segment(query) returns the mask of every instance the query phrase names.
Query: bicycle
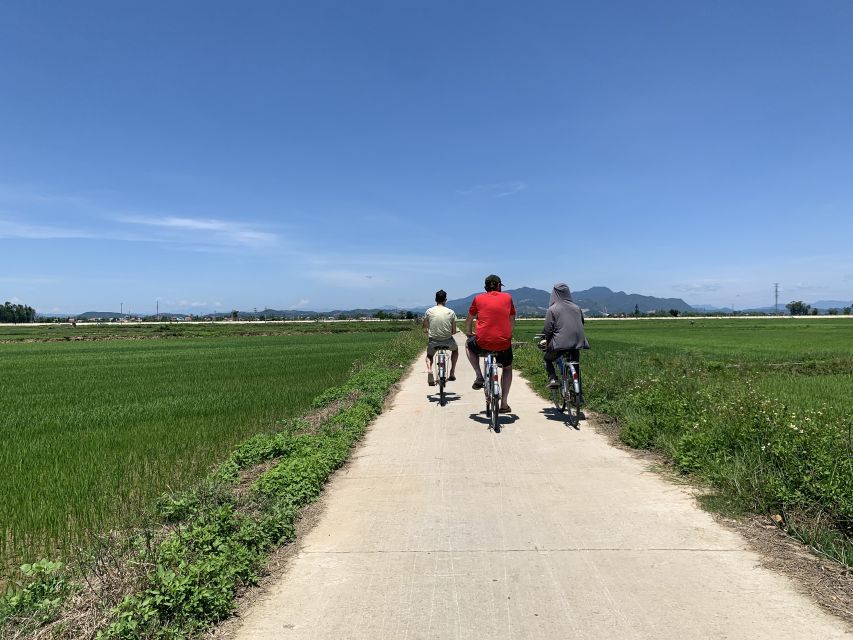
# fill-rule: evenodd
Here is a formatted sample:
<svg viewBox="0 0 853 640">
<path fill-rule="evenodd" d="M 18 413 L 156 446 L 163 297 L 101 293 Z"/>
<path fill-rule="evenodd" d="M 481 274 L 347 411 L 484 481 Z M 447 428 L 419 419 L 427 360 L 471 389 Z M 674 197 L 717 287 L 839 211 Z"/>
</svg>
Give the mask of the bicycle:
<svg viewBox="0 0 853 640">
<path fill-rule="evenodd" d="M 447 380 L 447 348 L 443 347 L 439 347 L 436 351 L 435 362 L 438 376 L 439 396 L 439 402 L 440 406 L 446 406 L 446 397 L 445 388 Z"/>
<path fill-rule="evenodd" d="M 579 361 L 568 358 L 566 353 L 560 353 L 554 361 L 558 385 L 550 388 L 552 401 L 556 409 L 562 413 L 566 413 L 568 424 L 573 427 L 577 427 L 581 417 L 581 388 L 579 374 Z M 541 334 L 536 336 L 541 339 Z"/>
<path fill-rule="evenodd" d="M 499 416 L 500 402 L 502 393 L 501 391 L 499 369 L 502 366 L 497 362 L 497 352 L 488 352 L 485 357 L 485 364 L 484 389 L 486 404 L 486 414 L 489 421 L 489 427 L 496 433 L 500 433 Z"/>
</svg>

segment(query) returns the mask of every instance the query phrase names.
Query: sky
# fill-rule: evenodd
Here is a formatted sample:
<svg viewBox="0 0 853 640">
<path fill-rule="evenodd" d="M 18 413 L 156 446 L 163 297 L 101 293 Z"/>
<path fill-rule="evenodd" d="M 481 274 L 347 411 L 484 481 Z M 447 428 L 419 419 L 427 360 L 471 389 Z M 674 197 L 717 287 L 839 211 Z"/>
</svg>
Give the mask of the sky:
<svg viewBox="0 0 853 640">
<path fill-rule="evenodd" d="M 484 276 L 496 272 L 510 288 L 567 282 L 575 291 L 593 286 L 735 308 L 773 305 L 773 284 L 779 282 L 780 301 L 853 300 L 853 4 L 847 0 L 706 0 L 510 2 L 492 1 L 283 2 L 195 0 L 141 2 L 8 0 L 0 3 L 0 299 L 27 304 L 44 313 L 180 311 L 338 308 L 427 305 L 440 287 L 454 299 L 482 289 Z"/>
</svg>

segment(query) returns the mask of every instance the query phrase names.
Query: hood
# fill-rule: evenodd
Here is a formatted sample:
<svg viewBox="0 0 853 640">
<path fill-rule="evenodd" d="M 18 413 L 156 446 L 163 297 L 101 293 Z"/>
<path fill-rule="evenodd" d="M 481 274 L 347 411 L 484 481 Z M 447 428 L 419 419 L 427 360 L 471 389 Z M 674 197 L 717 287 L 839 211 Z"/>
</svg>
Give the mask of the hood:
<svg viewBox="0 0 853 640">
<path fill-rule="evenodd" d="M 572 297 L 571 292 L 568 285 L 564 283 L 558 283 L 554 285 L 549 302 L 549 306 L 559 302 L 572 302 Z"/>
</svg>

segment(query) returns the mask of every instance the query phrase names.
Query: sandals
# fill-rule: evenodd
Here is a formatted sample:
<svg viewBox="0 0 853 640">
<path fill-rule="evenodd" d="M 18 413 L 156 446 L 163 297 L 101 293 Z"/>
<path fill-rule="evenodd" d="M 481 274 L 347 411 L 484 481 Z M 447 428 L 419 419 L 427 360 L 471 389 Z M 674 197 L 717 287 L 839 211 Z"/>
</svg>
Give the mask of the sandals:
<svg viewBox="0 0 853 640">
<path fill-rule="evenodd" d="M 507 405 L 507 407 L 503 408 L 499 408 L 499 409 L 498 413 L 503 414 L 508 414 L 512 412 L 511 406 Z"/>
<path fill-rule="evenodd" d="M 477 378 L 472 385 L 472 389 L 477 390 L 482 389 L 484 386 L 485 382 L 483 378 Z"/>
</svg>

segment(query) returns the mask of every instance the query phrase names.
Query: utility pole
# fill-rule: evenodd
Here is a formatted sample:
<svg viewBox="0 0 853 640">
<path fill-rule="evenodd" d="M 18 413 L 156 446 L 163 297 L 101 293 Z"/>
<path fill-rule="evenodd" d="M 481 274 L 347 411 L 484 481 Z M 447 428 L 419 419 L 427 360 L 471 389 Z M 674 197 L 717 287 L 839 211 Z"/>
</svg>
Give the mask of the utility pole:
<svg viewBox="0 0 853 640">
<path fill-rule="evenodd" d="M 157 299 L 156 302 L 156 313 L 158 323 L 160 321 L 159 306 L 159 299 Z"/>
<path fill-rule="evenodd" d="M 123 302 L 120 302 L 120 316 L 123 316 Z"/>
<path fill-rule="evenodd" d="M 774 283 L 775 301 L 775 315 L 779 315 L 778 306 L 778 305 L 779 283 Z"/>
</svg>

